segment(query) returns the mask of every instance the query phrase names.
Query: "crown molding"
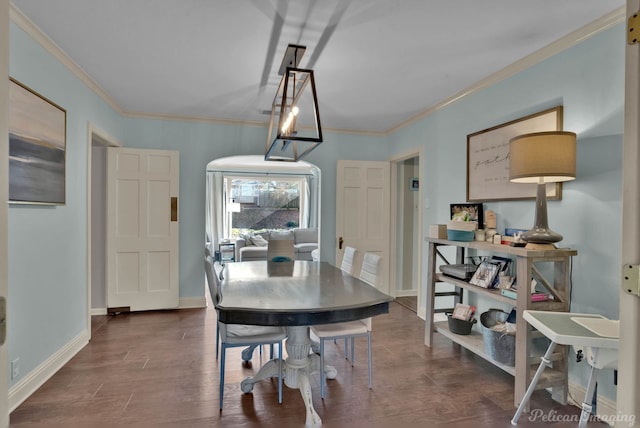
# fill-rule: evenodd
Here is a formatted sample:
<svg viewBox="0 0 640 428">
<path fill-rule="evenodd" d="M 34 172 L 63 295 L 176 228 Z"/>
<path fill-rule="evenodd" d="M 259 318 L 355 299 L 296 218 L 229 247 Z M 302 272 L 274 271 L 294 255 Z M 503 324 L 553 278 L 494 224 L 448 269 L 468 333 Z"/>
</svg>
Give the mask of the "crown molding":
<svg viewBox="0 0 640 428">
<path fill-rule="evenodd" d="M 100 97 L 112 108 L 117 112 L 122 115 L 123 111 L 117 103 L 110 97 L 108 93 L 104 90 L 80 67 L 52 40 L 34 23 L 16 7 L 10 2 L 10 19 L 74 74 L 87 86 L 95 92 Z"/>
</svg>

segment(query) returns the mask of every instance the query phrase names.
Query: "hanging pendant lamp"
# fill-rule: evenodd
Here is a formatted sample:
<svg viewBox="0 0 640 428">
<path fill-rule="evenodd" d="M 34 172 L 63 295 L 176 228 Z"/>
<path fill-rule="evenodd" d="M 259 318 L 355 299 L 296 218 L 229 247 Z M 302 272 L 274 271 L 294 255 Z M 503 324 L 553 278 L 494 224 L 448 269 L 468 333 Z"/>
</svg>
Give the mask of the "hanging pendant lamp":
<svg viewBox="0 0 640 428">
<path fill-rule="evenodd" d="M 265 152 L 265 160 L 280 161 L 297 161 L 301 159 L 323 142 L 316 90 L 313 70 L 298 68 L 298 63 L 307 47 L 290 44 L 287 48 L 279 72 L 283 76 L 273 101 L 272 106 Z"/>
</svg>

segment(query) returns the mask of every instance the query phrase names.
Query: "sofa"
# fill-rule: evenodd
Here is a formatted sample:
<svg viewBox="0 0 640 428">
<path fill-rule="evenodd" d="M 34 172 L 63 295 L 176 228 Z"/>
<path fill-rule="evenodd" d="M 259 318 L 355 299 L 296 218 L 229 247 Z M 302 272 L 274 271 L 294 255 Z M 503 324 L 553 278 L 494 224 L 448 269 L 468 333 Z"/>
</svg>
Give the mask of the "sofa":
<svg viewBox="0 0 640 428">
<path fill-rule="evenodd" d="M 312 251 L 318 248 L 318 236 L 317 229 L 313 228 L 297 228 L 285 231 L 271 231 L 261 232 L 254 235 L 241 237 L 236 240 L 236 260 L 241 261 L 245 261 L 266 260 L 268 244 L 269 240 L 276 239 L 293 239 L 295 260 L 312 260 Z"/>
</svg>

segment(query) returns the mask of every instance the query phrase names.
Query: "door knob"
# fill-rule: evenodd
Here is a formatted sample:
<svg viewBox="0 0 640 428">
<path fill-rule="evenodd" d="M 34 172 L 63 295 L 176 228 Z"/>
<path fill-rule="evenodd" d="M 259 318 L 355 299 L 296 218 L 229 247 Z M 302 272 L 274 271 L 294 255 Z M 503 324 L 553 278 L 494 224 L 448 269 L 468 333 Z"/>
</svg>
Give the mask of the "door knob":
<svg viewBox="0 0 640 428">
<path fill-rule="evenodd" d="M 339 244 L 339 248 L 341 251 L 344 241 L 342 237 L 339 237 L 339 241 L 338 242 Z"/>
</svg>

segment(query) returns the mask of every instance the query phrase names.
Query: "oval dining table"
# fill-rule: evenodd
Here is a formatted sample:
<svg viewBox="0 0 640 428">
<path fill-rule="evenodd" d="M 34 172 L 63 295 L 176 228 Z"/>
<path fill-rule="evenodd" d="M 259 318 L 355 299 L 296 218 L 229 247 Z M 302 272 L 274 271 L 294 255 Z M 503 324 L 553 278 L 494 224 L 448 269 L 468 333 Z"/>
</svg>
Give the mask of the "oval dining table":
<svg viewBox="0 0 640 428">
<path fill-rule="evenodd" d="M 304 261 L 275 262 L 261 261 L 226 263 L 223 268 L 220 290 L 221 297 L 217 306 L 219 321 L 228 324 L 243 324 L 285 327 L 287 334 L 286 344 L 287 357 L 283 362 L 283 377 L 286 386 L 299 389 L 306 407 L 306 426 L 311 427 L 319 426 L 323 423 L 313 406 L 309 375 L 320 370 L 320 356 L 311 352 L 310 326 L 314 325 L 358 320 L 386 313 L 393 298 L 357 278 L 326 262 Z M 245 393 L 253 390 L 254 383 L 264 379 L 278 376 L 278 360 L 270 360 L 253 376 L 242 380 L 241 389 Z M 327 377 L 335 377 L 336 369 L 330 369 Z"/>
</svg>

